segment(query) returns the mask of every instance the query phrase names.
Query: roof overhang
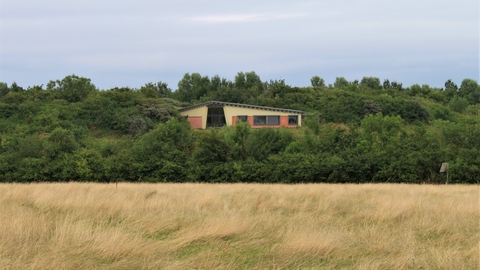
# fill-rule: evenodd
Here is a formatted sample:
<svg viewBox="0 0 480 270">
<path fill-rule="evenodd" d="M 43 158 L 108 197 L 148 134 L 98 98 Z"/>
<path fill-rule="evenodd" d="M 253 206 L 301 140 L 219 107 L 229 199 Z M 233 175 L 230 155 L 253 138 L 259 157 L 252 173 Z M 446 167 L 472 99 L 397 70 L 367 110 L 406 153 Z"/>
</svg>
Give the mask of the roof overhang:
<svg viewBox="0 0 480 270">
<path fill-rule="evenodd" d="M 254 109 L 271 111 L 275 111 L 287 113 L 298 114 L 306 115 L 308 113 L 304 111 L 287 109 L 270 107 L 245 104 L 244 104 L 217 101 L 209 101 L 207 102 L 206 102 L 187 107 L 186 107 L 179 109 L 179 112 L 183 112 L 202 107 L 223 107 L 227 106 L 234 107 L 247 108 Z"/>
</svg>

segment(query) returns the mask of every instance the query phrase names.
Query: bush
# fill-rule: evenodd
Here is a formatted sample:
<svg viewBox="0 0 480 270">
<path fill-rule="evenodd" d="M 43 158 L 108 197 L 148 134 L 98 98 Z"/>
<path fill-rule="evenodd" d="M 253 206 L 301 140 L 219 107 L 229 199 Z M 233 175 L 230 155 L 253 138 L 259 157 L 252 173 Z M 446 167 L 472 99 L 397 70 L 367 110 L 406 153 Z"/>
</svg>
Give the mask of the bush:
<svg viewBox="0 0 480 270">
<path fill-rule="evenodd" d="M 456 96 L 448 103 L 448 107 L 452 110 L 459 113 L 463 113 L 469 104 L 469 101 L 465 98 Z"/>
</svg>

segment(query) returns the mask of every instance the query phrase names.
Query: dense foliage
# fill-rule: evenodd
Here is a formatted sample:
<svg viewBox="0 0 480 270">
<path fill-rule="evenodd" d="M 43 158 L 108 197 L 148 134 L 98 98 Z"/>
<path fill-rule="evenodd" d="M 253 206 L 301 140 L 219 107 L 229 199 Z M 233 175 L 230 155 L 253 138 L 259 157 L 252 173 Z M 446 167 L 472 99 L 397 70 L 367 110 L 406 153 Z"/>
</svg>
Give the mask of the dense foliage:
<svg viewBox="0 0 480 270">
<path fill-rule="evenodd" d="M 255 72 L 239 72 L 233 82 L 216 76 L 210 78 L 196 73 L 186 74 L 178 84 L 178 90 L 172 91 L 164 82 L 148 83 L 139 89 L 119 88 L 100 90 L 87 78 L 71 75 L 43 86 L 22 87 L 15 84 L 0 83 L 0 182 L 54 181 L 119 181 L 183 182 L 187 181 L 222 182 L 298 183 L 305 182 L 401 182 L 405 183 L 446 182 L 446 175 L 438 171 L 442 162 L 449 162 L 449 183 L 477 183 L 480 179 L 480 87 L 475 80 L 464 79 L 459 86 L 449 79 L 443 88 L 433 88 L 427 85 L 405 87 L 399 82 L 367 77 L 351 82 L 342 77 L 337 78 L 333 85 L 326 85 L 324 80 L 318 76 L 311 77 L 311 87 L 291 87 L 282 80 L 262 81 Z M 209 100 L 214 100 L 304 110 L 310 113 L 304 121 L 305 126 L 294 129 L 251 129 L 245 122 L 233 127 L 201 131 L 192 129 L 187 121 L 177 113 L 177 108 Z"/>
</svg>

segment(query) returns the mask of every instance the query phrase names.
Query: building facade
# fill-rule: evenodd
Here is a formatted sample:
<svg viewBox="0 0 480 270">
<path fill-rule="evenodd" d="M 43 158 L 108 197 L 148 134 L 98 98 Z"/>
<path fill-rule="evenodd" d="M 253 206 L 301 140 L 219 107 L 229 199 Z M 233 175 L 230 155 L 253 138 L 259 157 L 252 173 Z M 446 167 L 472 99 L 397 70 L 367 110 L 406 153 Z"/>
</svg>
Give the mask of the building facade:
<svg viewBox="0 0 480 270">
<path fill-rule="evenodd" d="M 230 126 L 235 126 L 238 121 L 245 121 L 249 123 L 252 128 L 263 128 L 267 127 L 271 128 L 288 127 L 293 128 L 302 125 L 302 119 L 307 113 L 303 111 L 286 109 L 269 107 L 234 103 L 213 101 L 203 103 L 179 109 L 180 114 L 186 117 L 191 124 L 193 128 L 204 129 L 215 127 Z"/>
</svg>

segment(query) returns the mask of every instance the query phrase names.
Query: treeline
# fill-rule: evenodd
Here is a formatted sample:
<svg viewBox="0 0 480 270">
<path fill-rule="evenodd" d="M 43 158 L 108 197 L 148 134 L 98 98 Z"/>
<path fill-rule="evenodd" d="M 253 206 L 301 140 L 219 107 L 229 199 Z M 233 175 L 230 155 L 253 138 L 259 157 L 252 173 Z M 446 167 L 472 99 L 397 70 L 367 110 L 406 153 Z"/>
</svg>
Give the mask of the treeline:
<svg viewBox="0 0 480 270">
<path fill-rule="evenodd" d="M 433 88 L 426 85 L 405 87 L 400 83 L 368 76 L 351 82 L 340 77 L 331 85 L 326 85 L 323 79 L 317 76 L 312 77 L 311 87 L 291 87 L 282 80 L 261 81 L 259 76 L 253 72 L 239 72 L 234 81 L 197 74 L 185 74 L 174 92 L 164 82 L 148 83 L 139 89 L 121 88 L 99 90 L 86 78 L 71 75 L 43 86 L 23 88 L 15 84 L 0 83 L 0 180 L 20 182 L 41 181 L 117 181 L 184 182 L 189 181 L 212 182 L 252 182 L 275 183 L 326 182 L 403 182 L 407 183 L 444 182 L 446 176 L 438 172 L 442 162 L 449 162 L 449 181 L 453 183 L 478 183 L 480 176 L 480 87 L 476 81 L 469 79 L 462 80 L 460 87 L 450 80 L 445 83 L 445 88 Z M 250 129 L 247 124 L 204 131 L 192 130 L 187 121 L 176 112 L 179 107 L 209 100 L 214 100 L 304 110 L 313 114 L 305 119 L 305 126 L 294 129 Z M 318 114 L 322 114 L 322 122 L 318 123 Z"/>
</svg>

